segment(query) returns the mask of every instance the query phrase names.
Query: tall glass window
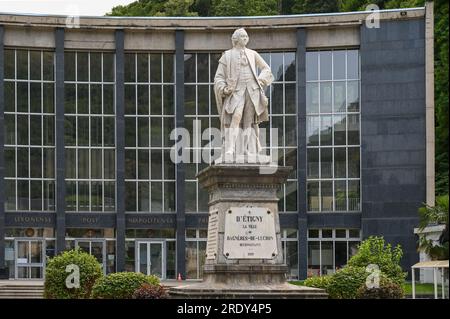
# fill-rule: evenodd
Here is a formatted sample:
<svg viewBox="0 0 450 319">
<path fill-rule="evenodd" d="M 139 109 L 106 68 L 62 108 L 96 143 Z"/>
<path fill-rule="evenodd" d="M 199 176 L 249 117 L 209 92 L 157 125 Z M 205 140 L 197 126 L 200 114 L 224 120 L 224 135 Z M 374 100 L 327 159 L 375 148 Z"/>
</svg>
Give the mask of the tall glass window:
<svg viewBox="0 0 450 319">
<path fill-rule="evenodd" d="M 49 51 L 18 49 L 5 49 L 5 72 L 4 76 L 5 100 L 5 126 L 1 133 L 5 138 L 5 211 L 55 211 L 55 116 L 54 99 L 55 95 L 54 74 L 54 53 Z"/>
<path fill-rule="evenodd" d="M 284 263 L 288 266 L 288 271 L 287 275 L 288 279 L 298 279 L 298 231 L 295 229 L 283 229 L 281 232 L 281 241 L 283 252 Z"/>
<path fill-rule="evenodd" d="M 203 267 L 205 263 L 206 252 L 207 236 L 207 229 L 186 229 L 186 279 L 201 279 L 203 276 Z"/>
<path fill-rule="evenodd" d="M 174 142 L 170 140 L 170 134 L 174 127 L 174 55 L 170 53 L 126 53 L 125 58 L 125 194 L 126 212 L 173 212 L 175 208 L 175 166 L 170 157 L 170 149 Z"/>
<path fill-rule="evenodd" d="M 307 144 L 307 187 L 308 211 L 360 211 L 360 102 L 359 50 L 332 50 L 330 51 L 312 51 L 306 53 L 306 84 Z"/>
<path fill-rule="evenodd" d="M 266 129 L 265 141 L 270 150 L 267 154 L 277 154 L 279 165 L 292 166 L 294 169 L 288 180 L 279 192 L 279 212 L 297 211 L 297 182 L 296 163 L 297 155 L 295 86 L 296 82 L 295 61 L 295 52 L 269 52 L 260 54 L 270 66 L 275 79 L 272 85 L 266 89 L 266 93 L 270 101 L 269 109 L 270 121 L 261 124 L 260 128 Z M 220 122 L 213 89 L 214 79 L 221 53 L 190 53 L 185 55 L 184 61 L 185 79 L 185 98 L 184 102 L 185 112 L 185 124 L 192 139 L 195 130 L 194 121 L 199 121 L 201 127 L 196 131 L 201 133 L 207 128 L 213 127 L 219 129 Z M 198 172 L 210 165 L 202 160 L 201 153 L 201 147 L 205 147 L 210 141 L 201 140 L 201 144 L 189 147 L 191 163 L 185 164 L 186 170 L 186 212 L 208 212 L 208 194 L 199 185 L 195 177 Z M 272 145 L 269 127 L 278 129 L 278 140 Z M 220 149 L 209 148 L 212 161 L 220 155 Z M 196 163 L 193 159 L 199 159 Z"/>
<path fill-rule="evenodd" d="M 332 273 L 346 265 L 349 259 L 357 252 L 361 239 L 360 229 L 308 229 L 308 277 L 312 276 L 332 274 Z"/>
<path fill-rule="evenodd" d="M 113 53 L 105 52 L 65 52 L 65 125 L 66 203 L 67 211 L 115 211 L 115 70 L 115 57 Z"/>
</svg>

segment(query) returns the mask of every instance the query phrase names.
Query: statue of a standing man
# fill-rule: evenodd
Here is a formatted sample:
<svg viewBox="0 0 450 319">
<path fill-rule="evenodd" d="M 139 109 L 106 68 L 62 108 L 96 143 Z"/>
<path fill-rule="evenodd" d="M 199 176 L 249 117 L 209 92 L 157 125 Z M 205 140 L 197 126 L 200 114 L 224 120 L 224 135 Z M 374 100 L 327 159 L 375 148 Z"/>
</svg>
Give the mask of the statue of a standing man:
<svg viewBox="0 0 450 319">
<path fill-rule="evenodd" d="M 256 51 L 246 48 L 249 38 L 246 31 L 242 28 L 238 28 L 231 37 L 233 48 L 224 52 L 220 59 L 214 80 L 214 90 L 221 123 L 222 141 L 222 156 L 215 162 L 261 162 L 261 146 L 259 138 L 259 129 L 258 124 L 264 121 L 268 121 L 268 100 L 264 92 L 264 88 L 270 85 L 274 78 L 269 66 Z M 260 70 L 259 76 L 256 68 Z"/>
</svg>

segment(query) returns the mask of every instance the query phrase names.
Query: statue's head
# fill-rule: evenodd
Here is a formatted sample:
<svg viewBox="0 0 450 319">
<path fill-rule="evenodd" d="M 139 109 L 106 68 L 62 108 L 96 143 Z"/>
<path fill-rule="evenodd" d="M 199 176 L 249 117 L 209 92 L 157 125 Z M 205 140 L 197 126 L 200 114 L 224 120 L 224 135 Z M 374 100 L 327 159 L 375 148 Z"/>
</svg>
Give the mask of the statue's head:
<svg viewBox="0 0 450 319">
<path fill-rule="evenodd" d="M 240 28 L 236 30 L 235 30 L 231 38 L 234 47 L 235 46 L 238 44 L 239 44 L 242 46 L 246 46 L 249 40 L 248 34 L 247 33 L 244 28 Z"/>
</svg>

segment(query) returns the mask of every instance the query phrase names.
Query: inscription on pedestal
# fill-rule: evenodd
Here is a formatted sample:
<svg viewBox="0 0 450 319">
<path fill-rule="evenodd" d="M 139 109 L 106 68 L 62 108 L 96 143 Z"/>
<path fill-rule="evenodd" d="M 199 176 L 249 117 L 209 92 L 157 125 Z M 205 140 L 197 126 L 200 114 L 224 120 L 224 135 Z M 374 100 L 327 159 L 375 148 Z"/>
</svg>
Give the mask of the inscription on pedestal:
<svg viewBox="0 0 450 319">
<path fill-rule="evenodd" d="M 207 246 L 206 251 L 206 259 L 214 259 L 217 253 L 218 237 L 218 226 L 219 220 L 218 211 L 216 210 L 209 213 L 208 230 Z"/>
<path fill-rule="evenodd" d="M 266 208 L 260 207 L 231 207 L 225 214 L 224 251 L 226 258 L 231 259 L 271 259 L 277 256 L 278 253 L 277 248 L 274 213 Z"/>
</svg>

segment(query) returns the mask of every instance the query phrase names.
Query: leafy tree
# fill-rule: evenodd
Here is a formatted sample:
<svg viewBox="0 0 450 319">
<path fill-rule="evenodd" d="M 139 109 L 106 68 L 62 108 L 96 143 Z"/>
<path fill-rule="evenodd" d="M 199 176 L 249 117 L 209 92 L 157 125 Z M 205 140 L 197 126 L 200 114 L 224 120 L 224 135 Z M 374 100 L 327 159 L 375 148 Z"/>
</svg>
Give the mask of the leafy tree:
<svg viewBox="0 0 450 319">
<path fill-rule="evenodd" d="M 192 11 L 197 12 L 199 16 L 203 16 L 206 17 L 214 15 L 212 13 L 213 8 L 212 5 L 212 0 L 195 0 L 195 1 L 192 7 Z"/>
<path fill-rule="evenodd" d="M 398 284 L 402 285 L 407 274 L 401 269 L 400 263 L 403 253 L 400 245 L 398 245 L 394 248 L 392 248 L 391 244 L 386 244 L 383 237 L 370 236 L 370 237 L 363 241 L 359 246 L 357 254 L 351 257 L 347 265 L 349 267 L 366 267 L 370 264 L 374 264 L 378 266 L 381 272 L 385 274 L 389 278 Z"/>
<path fill-rule="evenodd" d="M 173 17 L 180 16 L 198 16 L 198 12 L 191 12 L 190 9 L 194 2 L 194 0 L 168 0 L 164 5 L 163 10 L 159 11 L 156 15 L 157 16 L 169 16 Z"/>
<path fill-rule="evenodd" d="M 48 260 L 47 262 L 44 287 L 44 297 L 51 299 L 83 299 L 90 298 L 91 292 L 96 281 L 100 279 L 103 275 L 101 266 L 95 257 L 78 249 L 74 250 L 66 251 Z M 66 281 L 70 273 L 66 271 L 66 267 L 72 265 L 76 265 L 79 269 L 79 287 L 67 288 Z"/>
<path fill-rule="evenodd" d="M 339 4 L 339 11 L 342 12 L 360 11 L 364 11 L 368 5 L 373 4 L 377 5 L 380 9 L 385 9 L 386 7 L 386 3 L 390 1 L 388 0 L 341 0 Z"/>
<path fill-rule="evenodd" d="M 292 9 L 292 13 L 322 13 L 335 12 L 339 12 L 339 5 L 338 0 L 295 0 Z"/>
<path fill-rule="evenodd" d="M 422 235 L 419 240 L 419 250 L 424 252 L 429 255 L 433 259 L 444 260 L 449 258 L 449 230 L 448 226 L 449 216 L 449 195 L 436 197 L 436 205 L 434 206 L 425 205 L 419 209 L 419 216 L 420 220 L 419 225 L 419 230 L 422 231 L 429 225 L 445 225 L 445 228 L 441 235 L 437 244 L 436 244 L 431 240 Z"/>
<path fill-rule="evenodd" d="M 214 14 L 217 16 L 259 16 L 274 15 L 278 14 L 278 0 L 251 0 L 247 1 L 233 0 L 213 0 Z"/>
<path fill-rule="evenodd" d="M 124 6 L 120 5 L 112 8 L 111 12 L 105 15 L 112 16 L 153 16 L 164 9 L 164 4 L 167 2 L 163 0 L 139 0 Z"/>
<path fill-rule="evenodd" d="M 436 175 L 436 194 L 441 195 L 448 194 L 449 184 L 448 176 L 449 172 L 449 156 L 448 152 L 449 146 L 449 104 L 448 85 L 449 81 L 448 77 L 449 67 L 448 61 L 449 43 L 449 3 L 445 0 L 436 0 L 434 13 L 435 15 L 435 54 L 434 58 L 435 62 L 435 108 L 436 130 L 435 128 L 436 152 L 435 161 L 436 165 L 435 169 Z"/>
</svg>

